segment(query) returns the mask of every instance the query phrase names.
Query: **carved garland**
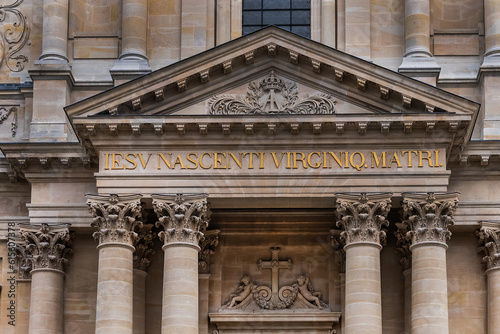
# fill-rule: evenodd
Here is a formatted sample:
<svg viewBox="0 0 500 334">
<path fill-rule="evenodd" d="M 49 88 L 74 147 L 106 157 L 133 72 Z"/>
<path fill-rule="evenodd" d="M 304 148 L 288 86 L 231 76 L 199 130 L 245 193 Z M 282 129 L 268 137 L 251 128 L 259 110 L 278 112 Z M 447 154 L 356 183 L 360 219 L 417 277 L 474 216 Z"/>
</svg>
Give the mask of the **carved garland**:
<svg viewBox="0 0 500 334">
<path fill-rule="evenodd" d="M 370 242 L 383 244 L 385 241 L 386 233 L 382 229 L 383 226 L 388 226 L 386 219 L 391 207 L 391 194 L 370 194 L 362 193 L 358 195 L 344 194 L 337 194 L 337 214 L 340 219 L 336 224 L 344 230 L 340 235 L 341 241 L 347 245 L 356 242 Z"/>
<path fill-rule="evenodd" d="M 403 193 L 403 212 L 404 224 L 408 226 L 409 230 L 408 235 L 412 240 L 412 245 L 421 242 L 433 241 L 437 242 L 444 243 L 451 237 L 451 233 L 448 228 L 454 224 L 452 216 L 456 209 L 458 202 L 458 193 L 442 194 L 429 193 L 425 194 L 419 193 Z"/>
<path fill-rule="evenodd" d="M 64 267 L 69 261 L 65 257 L 71 253 L 71 241 L 74 235 L 68 231 L 67 225 L 63 227 L 59 226 L 53 227 L 43 223 L 40 228 L 35 230 L 32 226 L 20 229 L 21 240 L 26 243 L 24 259 L 30 262 L 32 270 L 41 269 L 54 269 L 63 271 Z M 27 271 L 29 266 L 26 262 L 23 266 Z"/>
<path fill-rule="evenodd" d="M 334 114 L 336 101 L 332 99 L 330 95 L 322 94 L 310 96 L 306 95 L 299 99 L 297 84 L 293 82 L 286 82 L 276 76 L 273 70 L 269 76 L 258 83 L 252 82 L 248 85 L 247 94 L 234 96 L 225 95 L 215 96 L 209 101 L 209 113 L 213 115 L 237 115 L 260 114 Z"/>
<path fill-rule="evenodd" d="M 0 5 L 0 22 L 4 22 L 10 13 L 15 16 L 13 27 L 6 30 L 3 36 L 0 33 L 0 66 L 6 54 L 6 64 L 9 69 L 14 72 L 19 72 L 23 70 L 28 62 L 28 57 L 24 55 L 18 54 L 25 45 L 30 45 L 29 39 L 30 33 L 30 29 L 28 19 L 18 7 L 22 4 L 24 0 L 17 0 L 13 3 L 8 5 Z M 4 46 L 4 40 L 8 44 Z"/>
<path fill-rule="evenodd" d="M 11 129 L 12 137 L 16 136 L 17 126 L 17 108 L 15 107 L 11 107 L 7 109 L 6 107 L 0 107 L 0 124 L 2 124 L 8 119 L 11 114 L 13 115 L 11 125 Z"/>
</svg>

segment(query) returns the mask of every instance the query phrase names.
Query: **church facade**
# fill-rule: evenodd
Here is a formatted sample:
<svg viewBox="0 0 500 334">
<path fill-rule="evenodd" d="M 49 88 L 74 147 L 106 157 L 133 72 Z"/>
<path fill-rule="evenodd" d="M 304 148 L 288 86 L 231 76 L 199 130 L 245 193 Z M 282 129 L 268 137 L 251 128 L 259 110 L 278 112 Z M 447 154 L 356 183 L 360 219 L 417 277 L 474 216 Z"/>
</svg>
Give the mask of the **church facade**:
<svg viewBox="0 0 500 334">
<path fill-rule="evenodd" d="M 500 79 L 500 9 L 496 1 L 440 0 L 291 0 L 270 2 L 258 0 L 12 0 L 0 8 L 0 332 L 8 334 L 249 334 L 253 333 L 370 334 L 500 334 L 500 118 L 498 114 Z"/>
</svg>

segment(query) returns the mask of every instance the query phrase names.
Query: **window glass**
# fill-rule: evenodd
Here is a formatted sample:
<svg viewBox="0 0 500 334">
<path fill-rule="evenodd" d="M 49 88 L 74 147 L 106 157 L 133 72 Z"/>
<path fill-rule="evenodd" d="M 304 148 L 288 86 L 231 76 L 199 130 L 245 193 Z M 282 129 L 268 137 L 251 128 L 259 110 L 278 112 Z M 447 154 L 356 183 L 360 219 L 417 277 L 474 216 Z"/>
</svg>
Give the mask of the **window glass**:
<svg viewBox="0 0 500 334">
<path fill-rule="evenodd" d="M 247 34 L 257 30 L 268 25 L 275 25 L 283 29 L 290 31 L 308 38 L 310 38 L 310 0 L 243 0 L 243 25 L 242 30 L 243 34 Z"/>
</svg>

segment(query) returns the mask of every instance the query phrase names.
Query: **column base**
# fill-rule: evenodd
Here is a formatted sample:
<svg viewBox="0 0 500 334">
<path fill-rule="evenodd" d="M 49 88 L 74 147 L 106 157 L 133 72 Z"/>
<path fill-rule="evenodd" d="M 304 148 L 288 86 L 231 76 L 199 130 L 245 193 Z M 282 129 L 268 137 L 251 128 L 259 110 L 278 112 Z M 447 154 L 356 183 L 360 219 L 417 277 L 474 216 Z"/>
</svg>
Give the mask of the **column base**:
<svg viewBox="0 0 500 334">
<path fill-rule="evenodd" d="M 147 59 L 143 59 L 134 57 L 130 57 L 124 56 L 122 59 L 116 60 L 113 66 L 110 70 L 110 73 L 113 79 L 115 87 L 121 84 L 152 72 Z"/>
<path fill-rule="evenodd" d="M 435 86 L 441 70 L 441 67 L 437 63 L 435 58 L 426 55 L 416 54 L 414 55 L 404 56 L 402 63 L 398 69 L 398 72 L 414 78 L 421 81 L 431 84 Z"/>
</svg>

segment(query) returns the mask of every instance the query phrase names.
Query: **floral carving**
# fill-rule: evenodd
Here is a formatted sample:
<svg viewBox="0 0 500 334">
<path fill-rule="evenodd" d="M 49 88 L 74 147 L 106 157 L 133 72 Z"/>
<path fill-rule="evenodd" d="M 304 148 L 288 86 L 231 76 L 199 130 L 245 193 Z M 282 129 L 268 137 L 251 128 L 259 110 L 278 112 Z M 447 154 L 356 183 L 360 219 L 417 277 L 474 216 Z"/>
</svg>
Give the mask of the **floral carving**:
<svg viewBox="0 0 500 334">
<path fill-rule="evenodd" d="M 24 258 L 26 262 L 24 264 L 25 271 L 29 270 L 30 263 L 32 270 L 43 269 L 53 269 L 63 271 L 68 262 L 66 258 L 72 252 L 71 247 L 71 242 L 74 235 L 68 230 L 68 224 L 51 226 L 47 224 L 41 224 L 41 226 L 34 226 L 24 227 L 20 229 L 21 240 L 26 244 L 24 252 Z"/>
<path fill-rule="evenodd" d="M 214 253 L 219 241 L 218 236 L 219 230 L 210 230 L 205 233 L 203 238 L 200 243 L 200 248 L 198 264 L 199 264 L 199 274 L 210 274 L 210 263 L 211 263 L 210 259 L 212 254 Z"/>
<path fill-rule="evenodd" d="M 16 0 L 14 3 L 6 5 L 0 5 L 0 22 L 4 22 L 10 17 L 12 17 L 14 21 L 11 28 L 6 29 L 4 35 L 0 34 L 0 66 L 4 58 L 6 58 L 6 64 L 9 69 L 14 72 L 19 72 L 23 70 L 28 62 L 28 57 L 19 53 L 23 47 L 27 44 L 29 45 L 30 28 L 28 20 L 24 14 L 18 7 L 22 4 L 24 0 Z"/>
<path fill-rule="evenodd" d="M 325 94 L 321 94 L 310 96 L 306 95 L 299 98 L 297 84 L 293 82 L 286 82 L 276 76 L 273 70 L 270 75 L 258 83 L 252 81 L 248 86 L 247 95 L 231 96 L 227 95 L 215 96 L 209 101 L 209 113 L 215 115 L 237 115 L 260 114 L 334 114 L 336 101 L 329 95 Z"/>
<path fill-rule="evenodd" d="M 138 236 L 135 241 L 134 244 L 135 249 L 133 257 L 133 262 L 134 268 L 140 270 L 145 271 L 149 268 L 150 264 L 150 257 L 154 252 L 154 242 L 155 234 L 152 230 L 152 225 L 144 225 L 138 232 Z"/>
<path fill-rule="evenodd" d="M 391 207 L 391 198 L 392 194 L 388 193 L 370 194 L 362 193 L 360 194 L 336 194 L 337 199 L 336 204 L 337 214 L 340 219 L 337 223 L 337 227 L 341 227 L 343 230 L 340 235 L 340 240 L 347 245 L 357 242 L 365 242 L 381 244 L 385 242 L 386 233 L 381 228 L 389 225 L 386 219 Z"/>
<path fill-rule="evenodd" d="M 157 194 L 152 195 L 154 210 L 158 217 L 157 227 L 162 227 L 165 229 L 159 233 L 160 240 L 166 245 L 172 243 L 190 243 L 198 246 L 203 237 L 203 233 L 208 225 L 210 218 L 210 211 L 208 207 L 207 198 L 207 194 L 188 194 L 166 195 Z"/>
<path fill-rule="evenodd" d="M 481 228 L 475 233 L 479 238 L 480 247 L 479 251 L 485 254 L 483 261 L 486 265 L 488 269 L 496 268 L 500 268 L 500 224 L 491 222 L 481 222 Z"/>
<path fill-rule="evenodd" d="M 335 251 L 338 259 L 339 270 L 341 274 L 346 272 L 346 254 L 344 249 L 345 243 L 340 236 L 342 232 L 340 230 L 332 229 L 334 230 L 330 230 L 330 237 L 331 245 Z"/>
<path fill-rule="evenodd" d="M 120 195 L 112 194 L 108 196 L 100 195 L 87 195 L 87 203 L 89 210 L 94 216 L 91 225 L 98 229 L 93 235 L 94 239 L 100 244 L 112 242 L 113 243 L 123 243 L 133 245 L 137 237 L 137 233 L 133 230 L 142 227 L 142 223 L 139 219 L 141 218 L 141 206 L 140 202 L 142 195 Z"/>
<path fill-rule="evenodd" d="M 454 224 L 452 216 L 456 209 L 458 202 L 458 193 L 403 193 L 403 214 L 404 224 L 407 225 L 409 230 L 408 235 L 412 241 L 412 246 L 416 243 L 433 241 L 436 242 L 445 243 L 452 236 L 448 228 Z"/>
</svg>

